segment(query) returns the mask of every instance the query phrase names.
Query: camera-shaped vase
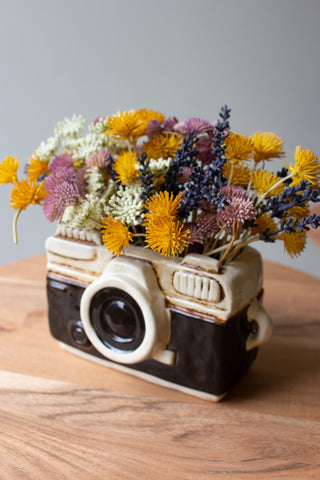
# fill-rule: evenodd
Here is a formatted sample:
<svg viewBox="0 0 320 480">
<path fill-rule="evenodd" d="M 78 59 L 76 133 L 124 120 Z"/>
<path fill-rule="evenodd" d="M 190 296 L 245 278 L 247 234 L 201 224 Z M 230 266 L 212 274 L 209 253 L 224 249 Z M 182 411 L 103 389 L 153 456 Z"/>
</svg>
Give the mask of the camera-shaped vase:
<svg viewBox="0 0 320 480">
<path fill-rule="evenodd" d="M 216 260 L 203 255 L 190 253 L 183 257 L 164 257 L 152 250 L 134 246 L 129 247 L 123 256 L 115 257 L 102 245 L 99 235 L 91 235 L 81 231 L 60 227 L 56 235 L 47 239 L 47 285 L 50 332 L 66 348 L 74 353 L 162 385 L 215 401 L 220 400 L 249 367 L 255 358 L 258 346 L 269 339 L 272 329 L 271 322 L 261 303 L 262 295 L 262 262 L 259 252 L 246 246 L 237 258 L 224 267 Z"/>
</svg>

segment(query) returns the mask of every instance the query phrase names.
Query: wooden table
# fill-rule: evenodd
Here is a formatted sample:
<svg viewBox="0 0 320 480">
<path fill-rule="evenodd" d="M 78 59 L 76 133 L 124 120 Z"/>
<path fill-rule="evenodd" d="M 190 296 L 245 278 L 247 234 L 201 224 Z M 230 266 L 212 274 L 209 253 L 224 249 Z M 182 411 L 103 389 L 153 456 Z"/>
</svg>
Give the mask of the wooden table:
<svg viewBox="0 0 320 480">
<path fill-rule="evenodd" d="M 28 479 L 37 480 L 65 479 L 112 480 L 140 479 L 200 480 L 212 478 L 255 479 L 283 479 L 320 478 L 320 280 L 276 264 L 265 262 L 265 306 L 274 320 L 275 330 L 271 341 L 260 348 L 258 357 L 250 371 L 220 404 L 214 404 L 161 387 L 79 358 L 62 350 L 57 341 L 51 338 L 47 327 L 45 289 L 45 258 L 40 256 L 0 268 L 0 480 Z"/>
</svg>

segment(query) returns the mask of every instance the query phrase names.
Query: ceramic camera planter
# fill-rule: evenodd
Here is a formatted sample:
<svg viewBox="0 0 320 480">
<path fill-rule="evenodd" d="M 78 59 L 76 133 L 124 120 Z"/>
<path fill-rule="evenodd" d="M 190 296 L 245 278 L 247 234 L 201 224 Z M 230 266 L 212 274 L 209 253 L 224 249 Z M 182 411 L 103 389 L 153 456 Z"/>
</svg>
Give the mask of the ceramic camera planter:
<svg viewBox="0 0 320 480">
<path fill-rule="evenodd" d="M 48 264 L 47 284 L 50 328 L 53 336 L 61 342 L 62 346 L 74 353 L 154 382 L 198 396 L 216 401 L 222 398 L 248 368 L 255 358 L 258 346 L 268 340 L 272 330 L 271 321 L 260 302 L 262 295 L 262 263 L 260 255 L 256 250 L 246 247 L 238 257 L 226 266 L 220 266 L 217 260 L 198 254 L 188 254 L 184 257 L 165 258 L 153 251 L 135 246 L 127 248 L 125 256 L 115 257 L 101 244 L 99 235 L 88 236 L 83 232 L 60 227 L 56 236 L 48 238 L 46 245 Z"/>
</svg>

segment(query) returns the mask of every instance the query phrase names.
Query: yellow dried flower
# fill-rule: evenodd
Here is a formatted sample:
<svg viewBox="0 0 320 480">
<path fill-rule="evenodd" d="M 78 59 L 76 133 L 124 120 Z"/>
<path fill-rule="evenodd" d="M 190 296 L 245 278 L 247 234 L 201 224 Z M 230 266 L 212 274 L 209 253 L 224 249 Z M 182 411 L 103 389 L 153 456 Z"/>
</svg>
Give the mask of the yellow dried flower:
<svg viewBox="0 0 320 480">
<path fill-rule="evenodd" d="M 134 145 L 140 136 L 144 135 L 145 131 L 145 122 L 141 118 L 141 116 L 137 110 L 118 112 L 118 114 L 108 117 L 108 128 L 105 132 L 106 135 L 114 135 L 118 138 L 124 140 L 128 140 Z"/>
<path fill-rule="evenodd" d="M 263 132 L 259 131 L 250 137 L 253 144 L 253 154 L 255 162 L 259 162 L 263 160 L 268 160 L 271 158 L 277 158 L 281 157 L 284 153 L 282 146 L 283 144 L 283 140 L 271 132 Z"/>
<path fill-rule="evenodd" d="M 264 214 L 256 218 L 254 222 L 255 226 L 251 227 L 251 230 L 252 234 L 256 235 L 257 234 L 261 235 L 263 231 L 269 229 L 270 232 L 275 232 L 278 228 L 276 223 L 274 219 L 268 214 Z"/>
<path fill-rule="evenodd" d="M 309 216 L 310 214 L 310 209 L 308 205 L 304 206 L 304 207 L 296 205 L 287 210 L 288 216 L 291 217 L 301 220 L 301 219 Z"/>
<path fill-rule="evenodd" d="M 144 130 L 145 128 L 143 135 L 147 132 L 147 128 L 151 120 L 157 120 L 161 124 L 165 121 L 165 117 L 162 113 L 149 109 L 141 109 L 136 112 L 139 114 L 140 118 L 144 123 Z"/>
<path fill-rule="evenodd" d="M 178 212 L 178 208 L 183 194 L 181 191 L 175 198 L 172 192 L 165 191 L 154 195 L 145 203 L 145 207 L 152 213 L 146 214 L 146 221 L 151 215 L 155 215 L 161 217 L 170 217 L 174 219 L 176 218 Z"/>
<path fill-rule="evenodd" d="M 136 167 L 139 165 L 136 159 L 136 154 L 133 152 L 124 152 L 119 155 L 115 161 L 114 166 L 114 170 L 117 174 L 116 181 L 124 185 L 134 182 L 138 177 L 139 171 Z"/>
<path fill-rule="evenodd" d="M 153 221 L 149 221 L 146 231 L 146 239 L 147 247 L 159 252 L 167 258 L 169 254 L 173 256 L 180 254 L 188 246 L 189 242 L 190 231 L 184 227 L 181 221 L 173 219 L 169 217 L 161 217 L 157 216 Z"/>
<path fill-rule="evenodd" d="M 43 161 L 37 156 L 33 156 L 35 157 L 31 157 L 26 169 L 27 171 L 28 179 L 32 182 L 38 179 L 39 178 L 44 174 L 48 174 L 50 173 L 49 164 L 49 160 Z"/>
<path fill-rule="evenodd" d="M 17 158 L 11 156 L 7 156 L 2 162 L 0 165 L 0 184 L 11 183 L 15 183 L 17 180 L 17 171 L 20 165 L 19 160 L 18 162 Z"/>
<path fill-rule="evenodd" d="M 233 164 L 231 160 L 227 160 L 224 165 L 223 169 L 223 173 L 224 177 L 228 180 L 229 184 L 245 187 L 248 185 L 250 177 L 250 170 L 246 166 L 239 164 Z"/>
<path fill-rule="evenodd" d="M 166 133 L 165 135 L 154 135 L 150 141 L 143 143 L 143 149 L 149 158 L 152 158 L 156 160 L 160 158 L 166 159 L 174 156 L 177 150 L 181 145 L 182 139 L 174 135 Z"/>
<path fill-rule="evenodd" d="M 229 160 L 234 164 L 238 163 L 242 161 L 248 161 L 252 156 L 253 145 L 252 140 L 247 137 L 243 135 L 237 134 L 231 132 L 227 137 L 225 141 L 226 148 L 225 153 L 225 157 Z"/>
<path fill-rule="evenodd" d="M 44 181 L 38 183 L 35 181 L 31 182 L 27 179 L 16 183 L 12 190 L 10 198 L 10 204 L 13 209 L 18 210 L 22 210 L 26 209 L 30 205 L 35 204 L 39 204 L 43 201 L 47 194 L 44 185 Z"/>
<path fill-rule="evenodd" d="M 102 233 L 102 237 L 104 244 L 109 251 L 119 257 L 124 248 L 129 246 L 129 242 L 133 239 L 133 235 L 128 229 L 126 225 L 119 220 L 117 220 L 110 216 L 109 216 L 104 219 L 101 229 Z"/>
<path fill-rule="evenodd" d="M 302 251 L 304 250 L 307 240 L 307 236 L 305 231 L 303 232 L 289 233 L 283 232 L 280 234 L 278 238 L 282 240 L 284 244 L 284 248 L 287 253 L 293 258 L 299 256 Z"/>
<path fill-rule="evenodd" d="M 73 167 L 75 171 L 76 171 L 81 168 L 85 165 L 85 158 L 79 158 L 73 161 Z"/>
<path fill-rule="evenodd" d="M 301 146 L 297 146 L 294 154 L 295 158 L 295 164 L 286 165 L 292 177 L 294 185 L 299 184 L 303 180 L 308 181 L 314 185 L 318 185 L 320 177 L 320 165 L 316 155 L 310 150 L 304 149 L 302 151 Z"/>
<path fill-rule="evenodd" d="M 282 179 L 271 172 L 263 170 L 256 170 L 251 173 L 251 178 L 253 186 L 257 192 L 259 196 L 266 194 L 268 191 L 267 197 L 277 195 L 283 191 L 285 187 L 283 183 L 279 185 L 275 186 Z"/>
</svg>

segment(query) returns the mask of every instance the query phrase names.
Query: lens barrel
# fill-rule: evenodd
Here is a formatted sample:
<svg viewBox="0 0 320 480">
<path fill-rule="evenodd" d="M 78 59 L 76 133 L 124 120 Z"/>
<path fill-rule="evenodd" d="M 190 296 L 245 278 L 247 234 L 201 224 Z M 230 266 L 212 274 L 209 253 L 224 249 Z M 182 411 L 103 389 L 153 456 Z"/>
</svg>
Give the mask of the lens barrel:
<svg viewBox="0 0 320 480">
<path fill-rule="evenodd" d="M 145 334 L 145 324 L 142 312 L 139 306 L 132 296 L 118 288 L 111 287 L 107 287 L 96 293 L 92 299 L 90 307 L 90 313 L 91 323 L 97 334 L 101 342 L 107 347 L 113 350 L 127 352 L 136 350 L 143 341 Z"/>
</svg>

